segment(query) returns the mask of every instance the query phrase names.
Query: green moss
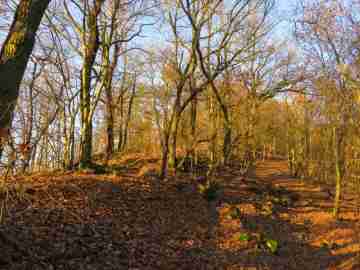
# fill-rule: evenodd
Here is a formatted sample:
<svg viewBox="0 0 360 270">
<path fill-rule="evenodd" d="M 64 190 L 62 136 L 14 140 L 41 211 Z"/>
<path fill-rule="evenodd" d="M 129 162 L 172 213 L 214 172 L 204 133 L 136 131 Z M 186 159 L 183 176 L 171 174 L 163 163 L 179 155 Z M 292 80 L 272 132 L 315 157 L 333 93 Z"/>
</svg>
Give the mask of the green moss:
<svg viewBox="0 0 360 270">
<path fill-rule="evenodd" d="M 5 48 L 5 52 L 7 57 L 14 57 L 17 53 L 19 45 L 23 43 L 25 39 L 25 31 L 16 31 L 18 32 L 13 32 Z"/>
</svg>

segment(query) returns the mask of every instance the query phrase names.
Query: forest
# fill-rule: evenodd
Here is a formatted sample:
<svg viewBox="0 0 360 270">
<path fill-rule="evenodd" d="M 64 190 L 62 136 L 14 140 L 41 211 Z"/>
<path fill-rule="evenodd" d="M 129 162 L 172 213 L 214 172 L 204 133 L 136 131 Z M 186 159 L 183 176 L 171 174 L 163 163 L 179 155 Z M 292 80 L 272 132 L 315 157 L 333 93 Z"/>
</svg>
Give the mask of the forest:
<svg viewBox="0 0 360 270">
<path fill-rule="evenodd" d="M 360 0 L 0 0 L 0 269 L 56 269 L 203 270 L 223 270 L 360 269 Z"/>
</svg>

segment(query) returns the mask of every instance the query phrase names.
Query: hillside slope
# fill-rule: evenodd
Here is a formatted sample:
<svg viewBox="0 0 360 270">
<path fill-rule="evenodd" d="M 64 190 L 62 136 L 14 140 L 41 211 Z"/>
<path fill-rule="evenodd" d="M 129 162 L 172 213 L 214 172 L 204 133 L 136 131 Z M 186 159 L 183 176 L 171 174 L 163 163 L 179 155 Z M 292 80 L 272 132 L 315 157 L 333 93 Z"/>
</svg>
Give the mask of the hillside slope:
<svg viewBox="0 0 360 270">
<path fill-rule="evenodd" d="M 281 161 L 268 161 L 259 164 L 247 179 L 242 178 L 237 168 L 225 168 L 215 177 L 223 189 L 216 201 L 207 202 L 198 191 L 196 180 L 186 175 L 171 178 L 159 185 L 158 179 L 148 172 L 156 168 L 156 159 L 141 157 L 130 157 L 111 161 L 103 174 L 69 172 L 56 175 L 39 175 L 16 180 L 16 185 L 10 181 L 2 193 L 3 217 L 0 227 L 0 269 L 179 269 L 346 269 L 359 269 L 358 258 L 360 247 L 356 232 L 355 206 L 348 200 L 341 222 L 334 222 L 330 213 L 331 201 L 328 194 L 319 188 L 288 176 L 286 163 Z"/>
</svg>

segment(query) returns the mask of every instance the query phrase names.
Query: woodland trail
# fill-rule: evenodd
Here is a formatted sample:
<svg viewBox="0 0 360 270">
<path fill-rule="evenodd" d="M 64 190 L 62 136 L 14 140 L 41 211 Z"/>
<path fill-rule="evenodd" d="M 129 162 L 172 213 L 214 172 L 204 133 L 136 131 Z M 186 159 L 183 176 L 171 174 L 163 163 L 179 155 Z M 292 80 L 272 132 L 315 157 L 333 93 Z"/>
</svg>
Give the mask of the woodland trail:
<svg viewBox="0 0 360 270">
<path fill-rule="evenodd" d="M 292 178 L 288 174 L 286 161 L 268 161 L 258 164 L 257 168 L 244 180 L 236 167 L 222 169 L 215 177 L 222 187 L 221 196 L 215 201 L 209 203 L 198 192 L 196 182 L 186 174 L 170 179 L 159 188 L 155 183 L 156 179 L 139 177 L 140 168 L 157 161 L 140 158 L 130 166 L 126 163 L 117 162 L 111 165 L 113 171 L 100 174 L 71 172 L 67 174 L 31 176 L 16 180 L 17 186 L 9 191 L 5 214 L 0 227 L 0 236 L 7 236 L 7 239 L 0 237 L 0 269 L 57 269 L 166 270 L 243 270 L 267 269 L 332 270 L 337 269 L 354 270 L 359 269 L 357 255 L 360 249 L 355 227 L 356 219 L 351 201 L 346 201 L 341 221 L 335 222 L 330 215 L 331 201 L 326 192 L 308 182 Z M 272 253 L 266 246 L 266 239 L 276 241 L 278 247 Z"/>
<path fill-rule="evenodd" d="M 259 163 L 254 172 L 244 181 L 240 175 L 235 172 L 225 175 L 223 201 L 219 210 L 220 215 L 217 236 L 217 245 L 221 251 L 219 254 L 223 261 L 224 269 L 307 269 L 311 270 L 316 269 L 322 270 L 329 269 L 360 269 L 359 260 L 359 232 L 356 228 L 356 223 L 359 221 L 355 214 L 355 208 L 352 201 L 345 201 L 341 221 L 335 222 L 331 216 L 332 198 L 318 186 L 312 184 L 305 180 L 295 179 L 289 175 L 286 161 L 267 161 Z M 274 255 L 259 244 L 259 238 L 272 239 L 278 242 L 278 249 Z M 236 219 L 227 218 L 230 209 L 234 209 L 236 206 L 240 211 L 240 217 Z M 240 236 L 246 234 L 250 236 L 250 241 L 238 241 Z"/>
</svg>

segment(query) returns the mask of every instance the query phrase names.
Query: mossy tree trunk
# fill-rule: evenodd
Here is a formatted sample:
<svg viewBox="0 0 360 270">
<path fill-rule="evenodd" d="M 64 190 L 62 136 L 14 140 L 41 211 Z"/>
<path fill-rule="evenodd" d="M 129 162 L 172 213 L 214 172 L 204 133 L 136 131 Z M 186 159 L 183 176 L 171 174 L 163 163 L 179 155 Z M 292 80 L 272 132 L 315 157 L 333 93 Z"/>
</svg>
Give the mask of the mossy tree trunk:
<svg viewBox="0 0 360 270">
<path fill-rule="evenodd" d="M 111 156 L 114 152 L 114 111 L 113 88 L 113 76 L 119 60 L 121 46 L 117 41 L 114 45 L 114 40 L 118 33 L 117 30 L 117 21 L 121 4 L 121 0 L 116 0 L 109 11 L 109 19 L 110 23 L 109 27 L 104 27 L 101 34 L 102 38 L 102 63 L 104 71 L 104 75 L 102 79 L 105 90 L 106 118 L 107 139 L 106 152 L 106 160 L 109 160 Z M 111 54 L 112 47 L 114 47 L 112 55 Z"/>
<path fill-rule="evenodd" d="M 80 101 L 81 125 L 81 150 L 80 163 L 80 167 L 83 168 L 89 167 L 91 163 L 92 147 L 92 119 L 90 118 L 91 114 L 91 93 L 90 95 L 91 87 L 91 68 L 92 64 L 89 60 L 85 60 L 84 63 L 82 73 L 82 80 L 81 84 Z"/>
<path fill-rule="evenodd" d="M 91 102 L 91 92 L 92 88 L 91 81 L 92 70 L 100 45 L 98 23 L 98 17 L 101 11 L 103 0 L 94 0 L 94 3 L 92 7 L 85 3 L 85 13 L 86 19 L 84 20 L 83 44 L 84 48 L 83 55 L 83 63 L 81 75 L 80 107 L 81 119 L 81 145 L 80 164 L 80 168 L 86 168 L 90 166 L 92 159 L 92 122 L 93 110 Z"/>
<path fill-rule="evenodd" d="M 103 64 L 105 67 L 104 86 L 105 90 L 106 102 L 106 115 L 107 135 L 106 158 L 108 160 L 114 152 L 114 109 L 112 87 L 112 80 L 115 68 L 117 65 L 118 58 L 117 51 L 114 54 L 112 63 L 110 60 L 110 46 L 104 44 L 103 49 Z"/>
<path fill-rule="evenodd" d="M 7 37 L 2 47 L 0 54 L 0 130 L 8 130 L 11 125 L 13 111 L 15 107 L 19 93 L 19 88 L 25 72 L 27 64 L 34 47 L 36 33 L 46 9 L 51 0 L 21 0 L 17 7 L 14 18 Z M 1 134 L 7 134 L 4 132 L 0 132 Z"/>
</svg>

